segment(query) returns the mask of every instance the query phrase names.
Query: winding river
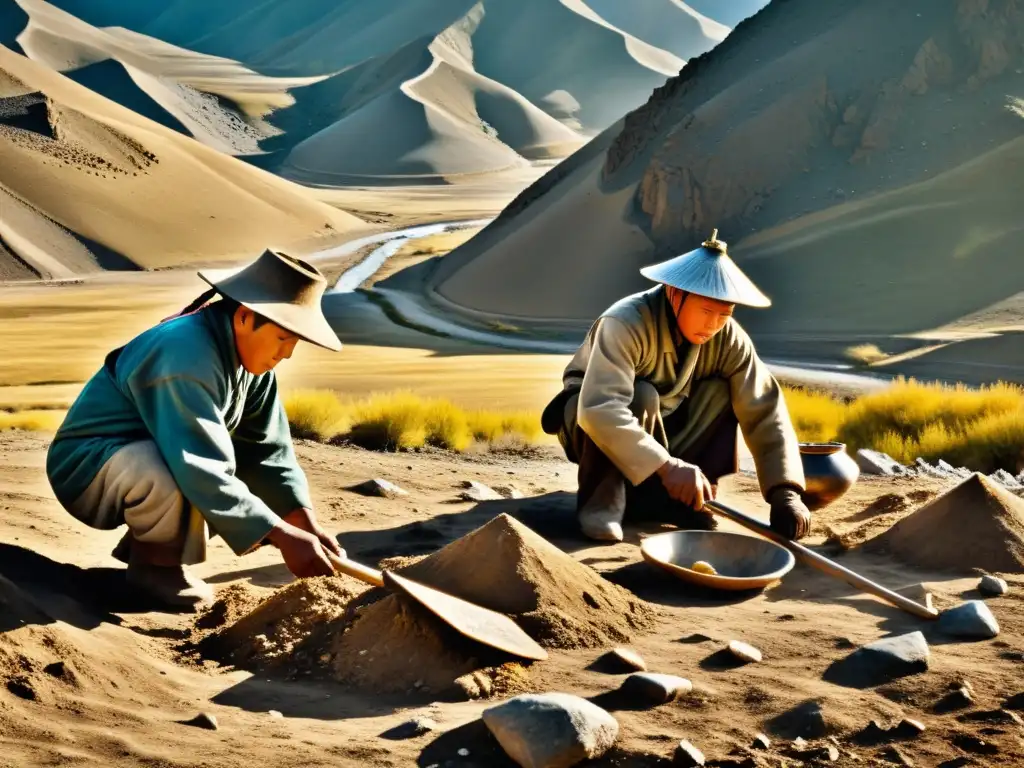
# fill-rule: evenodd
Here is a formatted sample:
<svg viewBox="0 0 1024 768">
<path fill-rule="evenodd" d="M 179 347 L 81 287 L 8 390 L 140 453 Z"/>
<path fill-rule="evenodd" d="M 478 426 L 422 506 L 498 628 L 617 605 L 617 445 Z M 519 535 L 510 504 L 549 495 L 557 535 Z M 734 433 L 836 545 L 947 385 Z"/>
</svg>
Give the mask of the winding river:
<svg viewBox="0 0 1024 768">
<path fill-rule="evenodd" d="M 373 293 L 387 302 L 395 315 L 410 325 L 469 342 L 501 348 L 549 354 L 571 355 L 578 346 L 574 343 L 528 339 L 466 327 L 438 315 L 426 301 L 411 293 L 373 287 Z M 443 232 L 448 229 L 460 229 L 486 226 L 493 218 L 432 223 L 378 233 L 317 253 L 312 260 L 319 261 L 352 255 L 373 244 L 380 244 L 361 261 L 344 272 L 326 294 L 332 295 L 353 293 L 363 282 L 374 275 L 388 259 L 395 255 L 406 243 Z M 829 362 L 766 358 L 765 362 L 775 374 L 802 380 L 810 384 L 836 383 L 863 391 L 885 388 L 891 381 L 885 377 L 850 373 L 851 366 Z"/>
</svg>

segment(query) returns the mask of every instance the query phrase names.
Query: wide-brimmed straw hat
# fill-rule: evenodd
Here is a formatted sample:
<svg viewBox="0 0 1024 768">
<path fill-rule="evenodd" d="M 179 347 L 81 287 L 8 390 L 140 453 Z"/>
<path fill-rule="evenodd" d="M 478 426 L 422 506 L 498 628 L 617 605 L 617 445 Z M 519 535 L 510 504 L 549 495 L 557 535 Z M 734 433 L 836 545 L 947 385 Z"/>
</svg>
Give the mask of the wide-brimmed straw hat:
<svg viewBox="0 0 1024 768">
<path fill-rule="evenodd" d="M 245 306 L 284 329 L 316 345 L 335 351 L 342 349 L 342 344 L 322 313 L 321 301 L 327 287 L 327 278 L 312 264 L 275 249 L 267 249 L 256 260 L 241 268 L 200 270 L 197 274 L 220 294 Z"/>
<path fill-rule="evenodd" d="M 701 247 L 666 261 L 640 268 L 640 274 L 652 280 L 691 293 L 730 303 L 758 307 L 767 307 L 771 305 L 770 299 L 762 293 L 728 256 L 726 242 L 717 239 L 718 230 L 716 228 L 709 239 L 703 242 Z"/>
</svg>

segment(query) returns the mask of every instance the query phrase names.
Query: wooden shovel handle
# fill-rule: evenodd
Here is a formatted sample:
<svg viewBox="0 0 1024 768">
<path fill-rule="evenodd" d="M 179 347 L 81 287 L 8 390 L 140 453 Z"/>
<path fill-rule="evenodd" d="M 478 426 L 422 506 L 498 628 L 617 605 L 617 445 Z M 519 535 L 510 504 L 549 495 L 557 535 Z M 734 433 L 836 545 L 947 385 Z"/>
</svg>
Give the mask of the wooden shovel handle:
<svg viewBox="0 0 1024 768">
<path fill-rule="evenodd" d="M 340 572 L 358 579 L 374 586 L 383 587 L 384 583 L 382 572 L 357 563 L 347 558 L 343 559 L 328 550 L 327 555 L 336 572 Z"/>
<path fill-rule="evenodd" d="M 706 508 L 736 522 L 789 549 L 802 561 L 863 591 L 877 596 L 893 605 L 919 617 L 929 619 L 936 619 L 940 615 L 937 611 L 907 598 L 886 588 L 779 534 L 763 523 L 716 500 L 704 502 Z"/>
</svg>

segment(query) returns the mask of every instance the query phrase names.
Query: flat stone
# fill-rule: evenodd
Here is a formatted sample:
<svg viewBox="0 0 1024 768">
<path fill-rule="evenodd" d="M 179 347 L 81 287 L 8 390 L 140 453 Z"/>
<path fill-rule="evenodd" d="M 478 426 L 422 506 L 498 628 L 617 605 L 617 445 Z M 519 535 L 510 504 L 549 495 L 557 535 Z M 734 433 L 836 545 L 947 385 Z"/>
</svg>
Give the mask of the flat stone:
<svg viewBox="0 0 1024 768">
<path fill-rule="evenodd" d="M 437 724 L 429 718 L 422 717 L 410 720 L 398 725 L 381 734 L 381 738 L 386 738 L 392 740 L 403 740 L 417 737 L 437 729 Z"/>
<path fill-rule="evenodd" d="M 756 648 L 742 641 L 733 640 L 729 642 L 728 649 L 736 658 L 747 663 L 756 663 L 762 661 L 762 653 Z"/>
<path fill-rule="evenodd" d="M 646 663 L 642 656 L 634 650 L 627 648 L 620 647 L 612 650 L 609 655 L 612 661 L 616 664 L 629 669 L 637 671 L 646 671 L 647 667 Z"/>
<path fill-rule="evenodd" d="M 1024 711 L 1024 692 L 1020 692 L 1009 697 L 1003 702 L 1002 707 L 1008 710 Z"/>
<path fill-rule="evenodd" d="M 934 711 L 941 713 L 949 712 L 969 706 L 973 703 L 973 696 L 972 692 L 968 686 L 960 686 L 943 696 L 933 707 Z"/>
<path fill-rule="evenodd" d="M 509 757 L 524 768 L 567 768 L 585 760 L 600 757 L 612 747 L 619 735 L 619 724 L 612 715 L 600 707 L 580 697 L 563 693 L 523 694 L 484 710 L 481 715 L 483 722 Z"/>
<path fill-rule="evenodd" d="M 891 732 L 895 737 L 906 739 L 918 737 L 926 731 L 926 726 L 921 722 L 917 720 L 909 718 L 904 718 Z"/>
<path fill-rule="evenodd" d="M 368 496 L 376 496 L 391 499 L 408 496 L 408 492 L 395 484 L 381 478 L 375 478 L 355 486 L 352 490 Z"/>
<path fill-rule="evenodd" d="M 771 742 L 768 736 L 762 733 L 760 733 L 755 736 L 750 748 L 767 750 L 771 748 Z"/>
<path fill-rule="evenodd" d="M 1001 596 L 1007 594 L 1009 589 L 1008 584 L 1004 579 L 990 575 L 984 575 L 980 581 L 977 588 L 983 595 L 990 596 Z"/>
<path fill-rule="evenodd" d="M 459 494 L 459 498 L 463 500 L 480 502 L 485 501 L 500 500 L 504 498 L 496 491 L 490 487 L 476 481 L 463 481 L 462 487 L 468 489 Z"/>
<path fill-rule="evenodd" d="M 906 474 L 906 468 L 887 454 L 869 449 L 858 449 L 853 458 L 863 474 L 869 475 L 892 476 Z"/>
<path fill-rule="evenodd" d="M 673 764 L 685 768 L 695 768 L 705 765 L 705 757 L 702 751 L 686 740 L 682 740 L 677 746 L 673 758 Z"/>
<path fill-rule="evenodd" d="M 833 663 L 825 672 L 824 679 L 835 684 L 858 688 L 865 688 L 890 682 L 898 678 L 923 672 L 928 669 L 930 653 L 928 645 L 922 632 L 914 632 L 882 639 L 861 647 L 843 659 Z"/>
<path fill-rule="evenodd" d="M 794 745 L 806 745 L 804 738 L 821 738 L 827 735 L 830 729 L 820 702 L 815 700 L 805 701 L 771 719 L 769 729 L 784 737 L 794 739 Z"/>
<path fill-rule="evenodd" d="M 977 639 L 987 639 L 996 637 L 999 633 L 999 625 L 991 611 L 983 601 L 973 600 L 941 612 L 938 622 L 939 631 L 950 636 Z"/>
<path fill-rule="evenodd" d="M 215 731 L 218 730 L 218 723 L 216 718 L 213 714 L 203 712 L 198 714 L 190 720 L 184 722 L 184 724 Z"/>
<path fill-rule="evenodd" d="M 625 679 L 619 689 L 622 695 L 634 701 L 655 704 L 663 704 L 674 700 L 692 691 L 692 684 L 690 680 L 673 675 L 645 672 L 636 672 Z"/>
<path fill-rule="evenodd" d="M 525 498 L 525 494 L 515 486 L 509 485 L 502 486 L 496 486 L 494 489 L 500 496 L 507 499 L 518 500 Z"/>
<path fill-rule="evenodd" d="M 982 722 L 988 724 L 994 724 L 1015 725 L 1024 727 L 1024 719 L 1017 712 L 1005 709 L 997 709 L 993 710 L 982 710 L 966 713 L 957 717 L 957 720 L 961 722 Z"/>
</svg>

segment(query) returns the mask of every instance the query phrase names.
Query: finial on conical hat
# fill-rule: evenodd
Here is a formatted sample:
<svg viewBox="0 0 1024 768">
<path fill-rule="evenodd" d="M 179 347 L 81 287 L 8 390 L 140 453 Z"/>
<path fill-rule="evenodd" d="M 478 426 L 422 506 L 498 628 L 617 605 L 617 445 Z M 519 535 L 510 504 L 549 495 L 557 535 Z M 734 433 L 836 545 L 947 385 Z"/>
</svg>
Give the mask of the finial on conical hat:
<svg viewBox="0 0 1024 768">
<path fill-rule="evenodd" d="M 727 243 L 717 239 L 718 229 L 714 228 L 710 238 L 706 240 L 702 243 L 703 247 L 722 253 L 727 253 Z"/>
</svg>

